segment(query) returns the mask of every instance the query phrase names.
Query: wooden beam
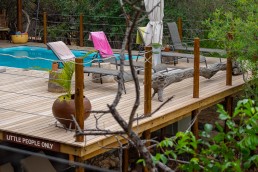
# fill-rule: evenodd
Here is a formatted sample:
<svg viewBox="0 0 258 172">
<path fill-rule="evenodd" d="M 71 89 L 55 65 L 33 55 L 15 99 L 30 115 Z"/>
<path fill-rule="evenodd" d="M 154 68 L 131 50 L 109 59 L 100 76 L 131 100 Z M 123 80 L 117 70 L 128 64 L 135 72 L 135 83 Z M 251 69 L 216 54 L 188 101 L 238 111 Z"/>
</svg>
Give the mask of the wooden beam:
<svg viewBox="0 0 258 172">
<path fill-rule="evenodd" d="M 76 116 L 76 120 L 79 125 L 79 126 L 83 131 L 84 129 L 84 107 L 83 98 L 84 80 L 83 62 L 83 58 L 75 58 L 75 100 Z M 82 135 L 78 135 L 80 136 L 76 136 L 76 142 L 83 142 L 84 140 L 84 136 Z"/>
<path fill-rule="evenodd" d="M 151 112 L 151 99 L 152 99 L 151 95 L 151 91 L 152 87 L 151 88 L 152 80 L 152 47 L 145 47 L 145 61 L 144 78 L 144 113 L 145 115 L 149 115 Z"/>
<path fill-rule="evenodd" d="M 17 0 L 17 27 L 18 31 L 23 32 L 22 21 L 22 0 Z"/>
<path fill-rule="evenodd" d="M 155 131 L 170 124 L 180 120 L 185 117 L 189 116 L 192 111 L 196 109 L 201 109 L 204 107 L 206 107 L 218 102 L 216 100 L 220 101 L 226 97 L 230 95 L 232 95 L 242 90 L 243 88 L 243 83 L 242 85 L 234 86 L 234 88 L 229 89 L 222 92 L 218 94 L 205 98 L 203 98 L 196 102 L 186 107 L 178 109 L 172 112 L 168 113 L 161 117 L 156 118 L 134 127 L 134 129 L 138 131 L 138 133 L 151 129 L 150 132 Z M 109 147 L 118 145 L 117 140 L 116 138 L 112 137 L 108 137 L 104 140 L 98 141 L 97 140 L 98 144 L 93 143 L 89 145 L 87 145 L 87 150 L 82 147 L 80 148 L 75 146 L 63 144 L 61 144 L 60 148 L 60 152 L 79 156 L 83 156 L 84 161 L 85 160 L 91 158 L 107 151 L 106 149 L 99 149 L 99 145 Z M 123 144 L 126 143 L 126 142 L 127 141 L 122 138 L 118 138 Z M 0 135 L 1 137 L 1 133 L 0 131 Z M 165 123 L 163 122 L 166 121 Z"/>
<path fill-rule="evenodd" d="M 195 102 L 190 105 L 176 110 L 172 112 L 170 112 L 166 114 L 161 117 L 158 117 L 152 120 L 143 123 L 133 128 L 139 132 L 142 132 L 156 127 L 161 125 L 166 121 L 168 125 L 170 120 L 172 123 L 181 119 L 184 117 L 188 116 L 193 110 L 199 109 L 206 106 L 211 104 L 215 101 L 224 98 L 229 95 L 235 94 L 235 93 L 240 91 L 243 89 L 243 85 L 238 85 L 240 86 L 235 86 L 235 88 L 234 89 L 230 89 L 223 91 L 219 94 L 213 95 L 209 97 L 200 99 L 199 101 Z M 112 142 L 116 142 L 118 141 L 114 138 L 107 138 L 107 139 L 104 144 L 101 144 L 101 146 L 106 146 L 104 145 L 112 144 Z M 99 147 L 98 145 L 93 145 L 89 147 L 88 146 L 87 153 L 88 153 L 92 152 L 100 148 Z M 104 141 L 100 142 L 104 143 Z"/>
</svg>

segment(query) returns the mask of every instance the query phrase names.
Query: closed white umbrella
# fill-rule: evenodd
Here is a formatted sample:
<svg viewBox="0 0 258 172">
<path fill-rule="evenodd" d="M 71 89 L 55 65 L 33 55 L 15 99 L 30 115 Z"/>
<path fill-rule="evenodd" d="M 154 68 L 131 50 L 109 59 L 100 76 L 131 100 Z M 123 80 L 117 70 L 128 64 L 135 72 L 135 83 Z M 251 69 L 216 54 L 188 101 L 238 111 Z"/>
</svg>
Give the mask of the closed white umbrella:
<svg viewBox="0 0 258 172">
<path fill-rule="evenodd" d="M 145 46 L 149 46 L 149 45 L 154 43 L 162 45 L 163 31 L 163 22 L 162 22 L 164 15 L 164 0 L 144 0 L 145 6 L 146 11 L 148 12 L 152 11 L 151 12 L 148 16 L 149 20 L 149 23 L 147 24 L 145 36 Z M 153 47 L 153 51 L 154 51 L 152 60 L 153 62 L 153 66 L 157 66 L 156 65 L 161 63 L 161 47 L 157 48 Z"/>
<path fill-rule="evenodd" d="M 162 22 L 164 15 L 164 0 L 144 0 L 145 4 L 145 8 L 147 12 L 153 11 L 148 15 L 149 20 L 150 20 L 148 24 L 147 23 L 145 38 L 145 45 L 147 46 L 153 43 L 157 43 L 162 44 L 163 32 L 163 22 Z"/>
</svg>

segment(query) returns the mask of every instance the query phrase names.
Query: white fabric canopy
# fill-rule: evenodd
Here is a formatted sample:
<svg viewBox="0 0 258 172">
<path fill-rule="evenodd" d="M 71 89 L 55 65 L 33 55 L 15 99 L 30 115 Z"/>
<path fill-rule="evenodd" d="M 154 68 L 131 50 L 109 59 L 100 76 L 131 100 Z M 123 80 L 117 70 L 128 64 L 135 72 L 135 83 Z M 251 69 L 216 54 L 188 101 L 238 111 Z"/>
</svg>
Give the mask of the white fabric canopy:
<svg viewBox="0 0 258 172">
<path fill-rule="evenodd" d="M 153 11 L 148 15 L 149 20 L 150 20 L 148 24 L 147 25 L 145 37 L 145 45 L 147 46 L 153 43 L 157 43 L 162 44 L 163 32 L 163 22 L 162 22 L 164 15 L 164 0 L 144 0 L 145 4 L 145 8 L 147 12 Z M 157 6 L 158 2 L 160 4 Z"/>
</svg>

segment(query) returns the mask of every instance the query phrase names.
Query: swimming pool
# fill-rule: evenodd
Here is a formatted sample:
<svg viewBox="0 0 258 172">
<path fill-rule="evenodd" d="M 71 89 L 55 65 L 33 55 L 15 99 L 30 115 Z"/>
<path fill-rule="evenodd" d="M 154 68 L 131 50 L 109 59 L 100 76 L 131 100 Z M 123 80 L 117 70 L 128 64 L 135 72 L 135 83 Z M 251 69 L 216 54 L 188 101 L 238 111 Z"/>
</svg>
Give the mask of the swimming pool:
<svg viewBox="0 0 258 172">
<path fill-rule="evenodd" d="M 0 48 L 0 66 L 4 66 L 20 68 L 31 69 L 47 70 L 51 69 L 52 63 L 53 61 L 57 61 L 58 59 L 54 53 L 52 51 L 42 47 L 30 46 L 18 46 L 16 47 L 4 48 Z M 72 51 L 76 57 L 80 57 L 86 54 L 87 53 L 86 51 L 72 50 Z M 95 54 L 91 54 L 91 55 L 84 59 L 84 66 L 90 66 L 91 64 L 92 56 Z M 117 54 L 115 54 L 115 56 L 120 56 Z M 132 57 L 135 58 L 137 57 Z"/>
</svg>

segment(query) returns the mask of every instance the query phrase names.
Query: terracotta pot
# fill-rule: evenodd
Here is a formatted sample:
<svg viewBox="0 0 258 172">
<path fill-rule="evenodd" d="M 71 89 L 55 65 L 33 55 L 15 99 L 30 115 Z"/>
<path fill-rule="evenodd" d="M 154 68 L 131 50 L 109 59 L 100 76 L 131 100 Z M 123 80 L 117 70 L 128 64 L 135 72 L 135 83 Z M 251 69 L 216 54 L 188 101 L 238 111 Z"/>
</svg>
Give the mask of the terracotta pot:
<svg viewBox="0 0 258 172">
<path fill-rule="evenodd" d="M 72 99 L 70 100 L 60 100 L 58 97 L 53 104 L 52 109 L 53 114 L 57 121 L 59 121 L 64 127 L 68 128 L 75 129 L 75 125 L 73 121 L 72 120 L 71 114 L 73 114 L 75 117 L 75 106 L 74 95 L 72 95 Z M 91 110 L 91 104 L 88 98 L 84 96 L 84 120 L 85 120 L 89 117 L 90 113 L 89 111 Z"/>
</svg>

